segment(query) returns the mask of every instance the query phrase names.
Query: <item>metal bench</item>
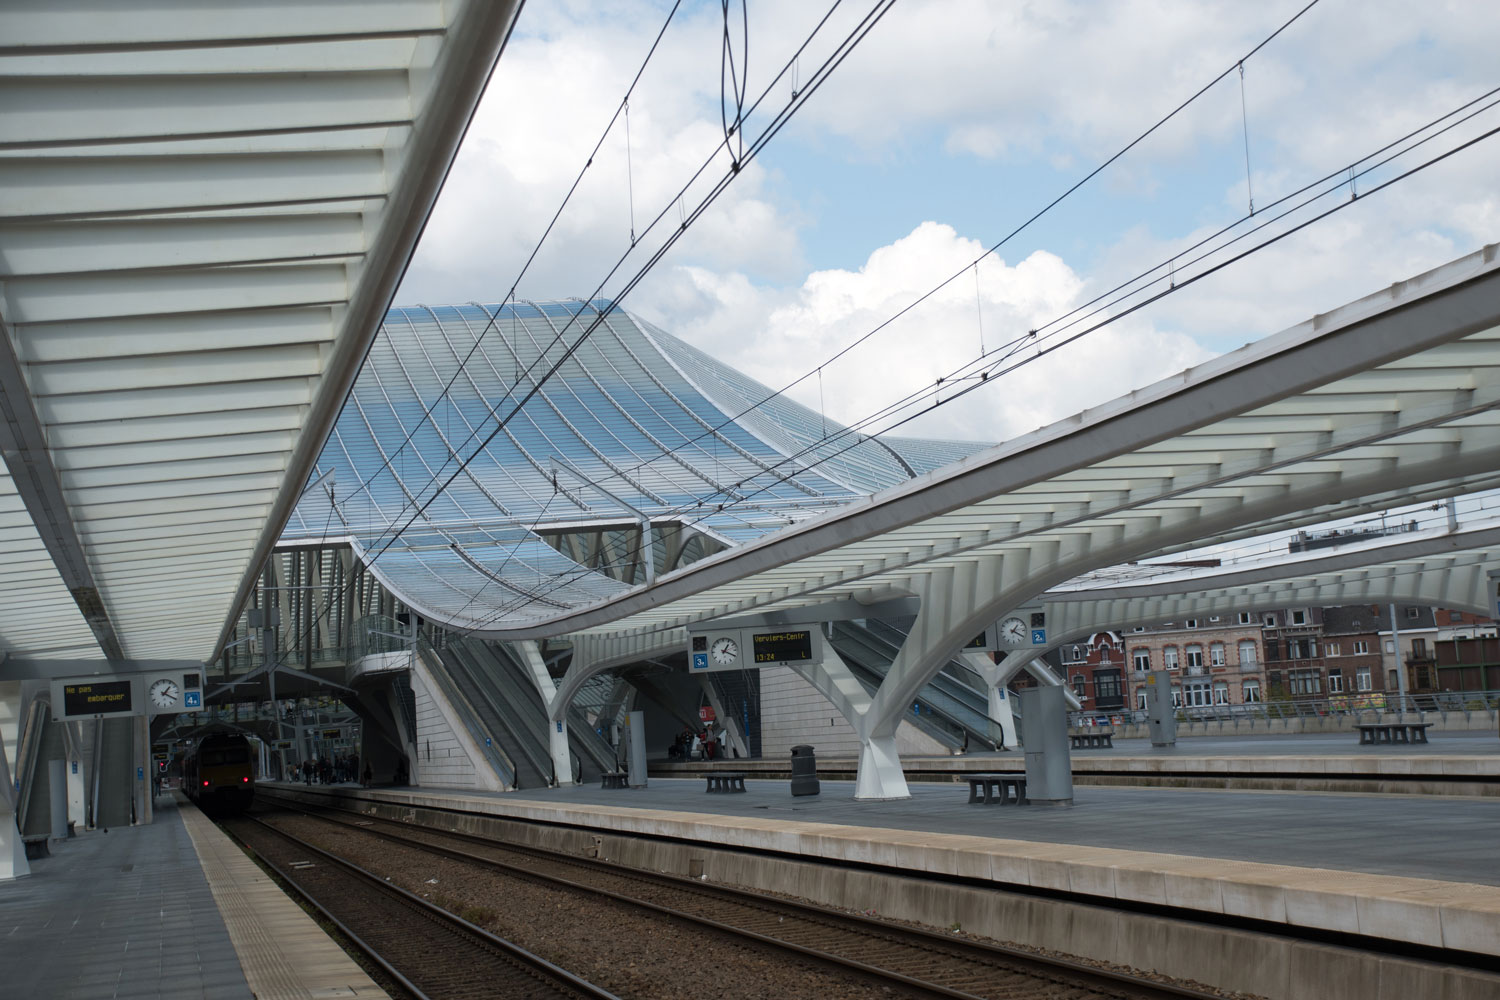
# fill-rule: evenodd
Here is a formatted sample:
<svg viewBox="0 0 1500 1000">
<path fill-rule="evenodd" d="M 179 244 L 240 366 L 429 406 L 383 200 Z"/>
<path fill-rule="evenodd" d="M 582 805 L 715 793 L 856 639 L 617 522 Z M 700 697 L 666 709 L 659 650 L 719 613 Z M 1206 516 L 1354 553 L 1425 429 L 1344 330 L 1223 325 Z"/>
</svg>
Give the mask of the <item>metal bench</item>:
<svg viewBox="0 0 1500 1000">
<path fill-rule="evenodd" d="M 628 772 L 622 771 L 607 771 L 601 773 L 601 788 L 606 789 L 623 789 L 628 787 Z"/>
<path fill-rule="evenodd" d="M 711 793 L 721 793 L 746 792 L 744 782 L 746 774 L 738 772 L 719 772 L 705 775 L 707 781 L 706 792 Z"/>
<path fill-rule="evenodd" d="M 1391 744 L 1429 743 L 1426 731 L 1432 725 L 1425 723 L 1357 723 L 1360 736 L 1359 744 L 1364 745 Z"/>
<path fill-rule="evenodd" d="M 1086 732 L 1084 733 L 1069 734 L 1072 749 L 1089 748 L 1112 748 L 1112 732 Z"/>
<path fill-rule="evenodd" d="M 1026 779 L 1015 775 L 993 774 L 975 774 L 966 776 L 969 787 L 969 803 L 1026 805 L 1030 802 L 1026 795 Z"/>
</svg>

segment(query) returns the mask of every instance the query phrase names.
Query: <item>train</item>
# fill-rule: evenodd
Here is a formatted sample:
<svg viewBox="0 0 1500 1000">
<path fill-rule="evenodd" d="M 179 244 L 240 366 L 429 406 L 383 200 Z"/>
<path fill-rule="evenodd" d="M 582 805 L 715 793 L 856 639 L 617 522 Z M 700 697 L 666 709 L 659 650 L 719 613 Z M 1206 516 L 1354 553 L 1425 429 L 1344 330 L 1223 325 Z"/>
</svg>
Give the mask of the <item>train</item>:
<svg viewBox="0 0 1500 1000">
<path fill-rule="evenodd" d="M 183 789 L 191 799 L 207 812 L 242 812 L 252 804 L 255 787 L 255 755 L 246 736 L 240 733 L 214 733 L 203 737 L 195 747 L 186 753 L 182 761 Z"/>
</svg>

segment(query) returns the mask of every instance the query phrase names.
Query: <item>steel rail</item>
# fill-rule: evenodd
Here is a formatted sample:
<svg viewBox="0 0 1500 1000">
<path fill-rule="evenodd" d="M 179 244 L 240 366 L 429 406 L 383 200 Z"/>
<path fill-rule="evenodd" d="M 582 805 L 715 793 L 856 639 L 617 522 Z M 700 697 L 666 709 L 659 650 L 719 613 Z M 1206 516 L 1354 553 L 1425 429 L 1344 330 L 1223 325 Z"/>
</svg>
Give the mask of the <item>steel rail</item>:
<svg viewBox="0 0 1500 1000">
<path fill-rule="evenodd" d="M 478 939 L 503 958 L 555 983 L 562 990 L 573 990 L 595 1000 L 621 1000 L 616 995 L 577 976 L 518 945 L 496 935 L 429 901 L 390 882 L 355 864 L 256 817 L 246 816 L 236 817 L 238 821 L 252 823 L 299 848 L 333 863 L 340 869 L 456 934 Z M 231 835 L 291 886 L 399 984 L 421 1000 L 432 999 L 393 966 L 370 944 L 358 935 L 298 883 L 293 874 L 287 872 L 256 850 L 253 845 L 231 831 Z"/>
<path fill-rule="evenodd" d="M 1221 1000 L 1222 995 L 999 945 L 960 940 L 938 933 L 809 903 L 665 873 L 643 871 L 599 859 L 588 860 L 542 848 L 506 844 L 471 834 L 417 827 L 422 834 L 472 843 L 490 849 L 536 858 L 583 870 L 606 869 L 609 875 L 653 886 L 664 886 L 710 900 L 711 904 L 728 900 L 757 909 L 782 913 L 851 934 L 901 940 L 909 947 L 929 950 L 938 956 L 983 964 L 1013 966 L 994 970 L 1102 992 L 1105 996 L 1175 1000 Z M 956 1000 L 986 1000 L 983 996 L 914 977 L 899 972 L 633 896 L 454 848 L 416 839 L 394 831 L 370 829 L 374 823 L 409 831 L 411 825 L 334 806 L 325 809 L 359 816 L 359 825 L 277 798 L 278 806 L 334 825 L 457 860 L 496 869 L 520 878 L 593 894 L 787 950 L 905 986 Z"/>
</svg>

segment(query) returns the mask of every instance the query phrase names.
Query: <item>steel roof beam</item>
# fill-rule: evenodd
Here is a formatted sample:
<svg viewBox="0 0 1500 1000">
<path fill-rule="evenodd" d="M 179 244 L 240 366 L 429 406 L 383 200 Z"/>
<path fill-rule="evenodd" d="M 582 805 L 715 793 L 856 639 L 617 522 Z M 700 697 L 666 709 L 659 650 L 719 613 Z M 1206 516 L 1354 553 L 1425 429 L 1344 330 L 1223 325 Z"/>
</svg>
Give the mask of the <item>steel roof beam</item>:
<svg viewBox="0 0 1500 1000">
<path fill-rule="evenodd" d="M 108 661 L 119 661 L 125 658 L 63 493 L 62 484 L 48 450 L 47 441 L 4 318 L 0 316 L 0 449 L 12 480 L 55 567 Z"/>
</svg>

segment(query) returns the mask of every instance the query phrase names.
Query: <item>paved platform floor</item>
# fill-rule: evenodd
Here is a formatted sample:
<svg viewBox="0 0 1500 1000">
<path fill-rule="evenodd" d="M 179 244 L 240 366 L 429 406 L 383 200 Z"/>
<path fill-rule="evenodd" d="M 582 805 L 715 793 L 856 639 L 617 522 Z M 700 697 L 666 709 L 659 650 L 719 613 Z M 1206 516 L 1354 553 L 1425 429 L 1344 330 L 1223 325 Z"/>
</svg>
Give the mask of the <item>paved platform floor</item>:
<svg viewBox="0 0 1500 1000">
<path fill-rule="evenodd" d="M 0 994 L 20 1000 L 148 997 L 250 1000 L 252 994 L 175 802 L 164 796 L 157 799 L 155 822 L 150 825 L 91 832 L 54 844 L 53 856 L 32 861 L 32 876 L 0 884 Z"/>
<path fill-rule="evenodd" d="M 156 800 L 153 824 L 86 833 L 54 844 L 53 856 L 33 862 L 31 876 L 0 884 L 0 996 L 8 1000 L 123 1000 L 136 997 L 169 1000 L 381 1000 L 387 995 L 242 851 L 194 807 L 172 794 Z"/>
<path fill-rule="evenodd" d="M 1076 786 L 1073 808 L 968 805 L 966 784 L 911 782 L 912 799 L 890 802 L 854 802 L 852 782 L 823 781 L 820 796 L 791 797 L 786 780 L 747 780 L 745 794 L 706 794 L 703 778 L 652 778 L 645 789 L 603 790 L 594 785 L 502 793 L 505 799 L 661 810 L 975 836 L 1168 853 L 1182 856 L 1354 871 L 1500 886 L 1500 800 L 1428 796 L 1296 793 L 1122 787 Z"/>
</svg>

